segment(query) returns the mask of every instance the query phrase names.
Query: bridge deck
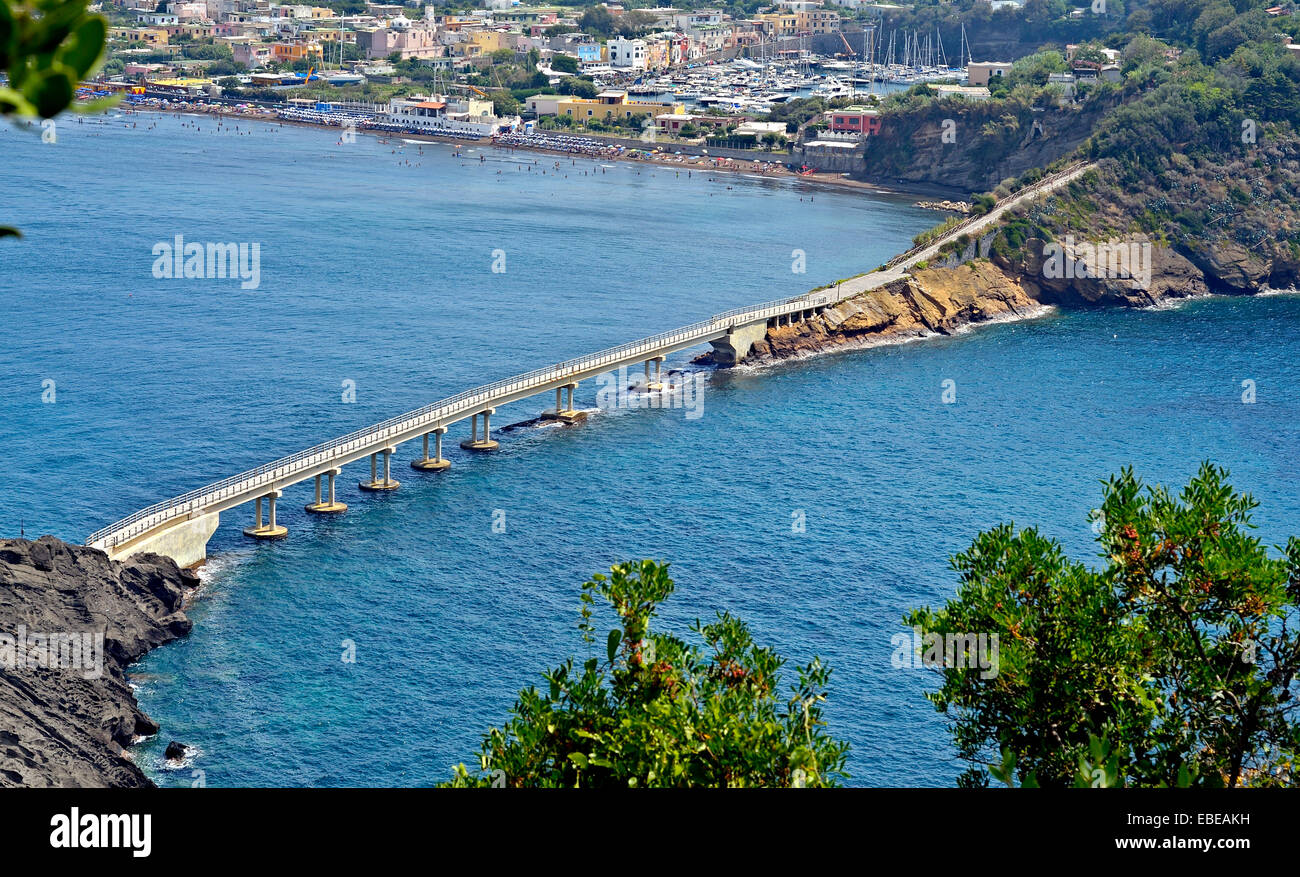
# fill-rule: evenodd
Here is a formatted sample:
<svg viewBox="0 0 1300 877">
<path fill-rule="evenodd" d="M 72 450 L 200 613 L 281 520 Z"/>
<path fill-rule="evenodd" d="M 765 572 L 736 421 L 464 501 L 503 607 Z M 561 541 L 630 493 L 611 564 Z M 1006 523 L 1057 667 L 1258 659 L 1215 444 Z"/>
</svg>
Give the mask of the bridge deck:
<svg viewBox="0 0 1300 877">
<path fill-rule="evenodd" d="M 818 310 L 898 278 L 919 261 L 932 257 L 945 242 L 983 228 L 1020 202 L 1067 183 L 1092 166 L 1079 163 L 1042 180 L 1003 202 L 988 214 L 965 221 L 931 243 L 903 253 L 881 269 L 797 298 L 727 311 L 702 322 L 474 388 L 415 410 L 145 508 L 90 535 L 85 544 L 110 552 L 189 520 L 228 509 L 294 484 L 499 406 L 620 368 L 722 338 L 735 328 L 803 311 Z"/>
</svg>

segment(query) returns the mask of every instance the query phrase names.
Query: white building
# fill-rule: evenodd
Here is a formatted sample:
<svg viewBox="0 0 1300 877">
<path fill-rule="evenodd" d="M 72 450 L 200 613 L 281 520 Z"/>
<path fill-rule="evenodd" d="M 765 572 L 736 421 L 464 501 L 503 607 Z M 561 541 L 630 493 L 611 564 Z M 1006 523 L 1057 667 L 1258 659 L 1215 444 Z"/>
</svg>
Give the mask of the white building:
<svg viewBox="0 0 1300 877">
<path fill-rule="evenodd" d="M 628 39 L 621 37 L 617 37 L 606 42 L 608 54 L 608 61 L 611 67 L 624 69 L 645 70 L 647 66 L 647 45 L 645 41 L 640 39 Z"/>
<path fill-rule="evenodd" d="M 138 23 L 155 26 L 162 26 L 175 25 L 179 23 L 178 17 L 175 14 L 138 11 L 136 15 L 136 19 Z"/>
<path fill-rule="evenodd" d="M 938 84 L 929 86 L 937 93 L 938 98 L 949 98 L 953 97 L 976 101 L 988 100 L 990 96 L 989 88 L 983 87 Z"/>
<path fill-rule="evenodd" d="M 494 114 L 492 101 L 447 98 L 434 95 L 430 97 L 391 98 L 387 112 L 381 113 L 379 119 L 382 124 L 407 131 L 456 137 L 483 138 L 514 129 L 521 123 L 518 116 L 499 117 Z"/>
<path fill-rule="evenodd" d="M 787 136 L 787 129 L 784 122 L 770 122 L 748 121 L 738 125 L 733 134 L 738 137 L 752 137 L 761 142 L 763 138 L 770 135 Z"/>
</svg>

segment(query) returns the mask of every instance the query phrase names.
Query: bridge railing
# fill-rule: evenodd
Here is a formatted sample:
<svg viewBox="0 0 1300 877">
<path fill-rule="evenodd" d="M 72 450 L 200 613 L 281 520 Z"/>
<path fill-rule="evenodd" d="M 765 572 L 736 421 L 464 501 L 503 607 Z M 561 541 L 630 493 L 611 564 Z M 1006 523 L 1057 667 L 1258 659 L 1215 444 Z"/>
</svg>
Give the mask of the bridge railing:
<svg viewBox="0 0 1300 877">
<path fill-rule="evenodd" d="M 172 518 L 190 514 L 212 503 L 266 486 L 309 467 L 425 425 L 432 427 L 439 421 L 493 401 L 565 377 L 694 338 L 703 338 L 736 323 L 746 323 L 838 302 L 846 293 L 823 290 L 799 297 L 729 310 L 697 323 L 474 388 L 388 420 L 150 506 L 91 534 L 85 544 L 103 543 L 111 548 Z M 885 268 L 890 269 L 983 219 L 988 214 L 968 218 L 935 240 L 915 247 L 887 262 Z M 1034 192 L 1088 164 L 1082 160 L 1040 180 L 1005 201 Z"/>
<path fill-rule="evenodd" d="M 111 548 L 171 519 L 196 512 L 213 503 L 263 487 L 328 460 L 424 426 L 433 427 L 442 419 L 463 413 L 503 397 L 641 354 L 650 354 L 673 344 L 713 335 L 736 323 L 747 323 L 821 305 L 819 295 L 768 302 L 757 307 L 735 308 L 703 321 L 467 390 L 410 412 L 392 418 L 150 506 L 91 534 L 85 544 L 101 543 Z"/>
<path fill-rule="evenodd" d="M 966 228 L 985 219 L 988 213 L 968 217 L 933 240 L 917 245 L 893 258 L 883 266 L 886 270 L 894 268 L 934 246 L 942 240 L 961 233 Z M 1086 160 L 1081 160 L 1041 179 L 995 204 L 992 210 L 1005 206 L 1007 202 L 1033 193 L 1049 185 L 1089 164 Z"/>
</svg>

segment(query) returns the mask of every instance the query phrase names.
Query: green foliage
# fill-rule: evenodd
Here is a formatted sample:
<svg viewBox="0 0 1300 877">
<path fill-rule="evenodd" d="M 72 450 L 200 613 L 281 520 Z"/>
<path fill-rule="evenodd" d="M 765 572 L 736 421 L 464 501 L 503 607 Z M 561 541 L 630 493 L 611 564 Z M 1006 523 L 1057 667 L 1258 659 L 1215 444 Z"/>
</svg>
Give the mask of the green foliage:
<svg viewBox="0 0 1300 877">
<path fill-rule="evenodd" d="M 637 10 L 629 10 L 617 15 L 612 14 L 606 6 L 589 6 L 577 19 L 578 27 L 584 32 L 603 37 L 621 36 L 628 37 L 638 36 L 649 31 L 658 17 L 654 14 Z"/>
<path fill-rule="evenodd" d="M 650 631 L 658 607 L 675 589 L 666 566 L 648 560 L 612 566 L 609 575 L 597 574 L 582 587 L 579 628 L 589 651 L 599 643 L 600 655 L 579 664 L 572 658 L 544 675 L 547 690 L 525 689 L 504 728 L 490 730 L 483 741 L 478 775 L 456 766 L 449 787 L 504 785 L 515 787 L 691 787 L 835 786 L 842 776 L 848 745 L 827 736 L 820 711 L 831 670 L 816 659 L 802 668 L 788 698 L 778 695 L 783 657 L 754 643 L 747 625 L 724 612 L 711 624 L 694 623 L 692 629 L 704 646 L 693 646 L 673 635 Z M 601 638 L 593 622 L 598 600 L 610 605 L 620 624 Z"/>
<path fill-rule="evenodd" d="M 918 247 L 929 243 L 940 237 L 948 232 L 963 221 L 965 217 L 955 216 L 950 216 L 943 222 L 920 233 L 913 238 L 913 245 Z"/>
<path fill-rule="evenodd" d="M 1129 469 L 1109 481 L 1095 517 L 1104 566 L 1096 570 L 1066 557 L 1060 545 L 1036 532 L 1003 525 L 979 535 L 970 548 L 951 559 L 961 581 L 956 597 L 938 611 L 924 608 L 908 614 L 906 623 L 927 633 L 996 632 L 1001 638 L 996 676 L 944 668 L 940 689 L 926 696 L 950 718 L 953 738 L 961 757 L 972 765 L 959 784 L 985 785 L 990 774 L 1006 782 L 1050 786 L 1287 786 L 1294 781 L 1300 729 L 1295 717 L 1300 638 L 1293 629 L 1300 602 L 1300 539 L 1293 538 L 1276 557 L 1249 533 L 1255 500 L 1232 491 L 1225 471 L 1206 463 L 1177 497 L 1162 487 L 1146 488 Z"/>
<path fill-rule="evenodd" d="M 562 79 L 555 90 L 559 94 L 565 94 L 588 99 L 595 98 L 599 91 L 595 83 L 588 77 L 576 76 Z"/>
<path fill-rule="evenodd" d="M 1000 80 L 1010 89 L 1021 84 L 1041 87 L 1046 85 L 1050 74 L 1064 72 L 1068 69 L 1062 53 L 1055 50 L 1046 50 L 1020 58 L 1013 62 L 1011 72 Z"/>
<path fill-rule="evenodd" d="M 510 116 L 517 115 L 521 109 L 521 105 L 519 101 L 509 93 L 505 92 L 492 92 L 491 97 L 494 114 L 498 116 Z"/>
<path fill-rule="evenodd" d="M 79 82 L 98 68 L 104 57 L 107 24 L 105 18 L 87 13 L 86 0 L 37 0 L 15 3 L 10 0 L 0 0 L 0 71 L 7 73 L 8 83 L 0 86 L 0 116 L 52 118 L 72 105 Z M 16 229 L 0 225 L 0 238 L 20 236 Z M 98 109 L 102 103 L 87 108 Z"/>
<path fill-rule="evenodd" d="M 552 56 L 550 66 L 554 71 L 575 74 L 579 72 L 579 59 L 573 56 L 564 54 L 556 54 Z"/>
<path fill-rule="evenodd" d="M 972 200 L 971 215 L 982 215 L 986 214 L 996 206 L 997 200 L 992 194 L 983 193 L 973 196 Z"/>
<path fill-rule="evenodd" d="M 230 60 L 233 56 L 233 51 L 227 43 L 213 44 L 206 44 L 201 43 L 182 46 L 182 56 L 187 59 L 202 60 Z"/>
<path fill-rule="evenodd" d="M 801 126 L 825 112 L 828 108 L 827 102 L 820 98 L 796 98 L 774 106 L 768 117 L 768 121 L 777 122 L 785 122 L 788 133 L 793 134 L 797 132 Z"/>
<path fill-rule="evenodd" d="M 104 56 L 107 24 L 103 17 L 87 13 L 85 0 L 34 0 L 15 4 L 10 0 L 0 0 L 0 68 L 7 72 L 9 84 L 0 88 L 0 115 L 52 118 L 73 104 L 75 89 L 81 80 L 97 69 Z"/>
</svg>

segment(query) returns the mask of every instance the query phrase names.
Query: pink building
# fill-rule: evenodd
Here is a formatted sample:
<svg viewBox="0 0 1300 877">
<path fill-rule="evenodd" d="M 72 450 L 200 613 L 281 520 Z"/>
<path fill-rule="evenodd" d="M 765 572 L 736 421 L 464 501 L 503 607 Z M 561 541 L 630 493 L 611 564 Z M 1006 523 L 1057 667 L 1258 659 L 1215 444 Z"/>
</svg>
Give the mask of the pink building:
<svg viewBox="0 0 1300 877">
<path fill-rule="evenodd" d="M 831 112 L 830 131 L 837 133 L 853 133 L 865 135 L 872 135 L 880 133 L 881 121 L 878 111 L 863 107 L 849 107 Z"/>
<path fill-rule="evenodd" d="M 402 28 L 378 28 L 371 30 L 359 30 L 356 35 L 357 47 L 363 51 L 368 59 L 385 58 L 394 53 L 399 54 L 403 59 L 412 58 L 423 59 L 441 57 L 445 54 L 445 49 L 438 41 L 435 31 L 431 28 L 413 27 Z"/>
</svg>

